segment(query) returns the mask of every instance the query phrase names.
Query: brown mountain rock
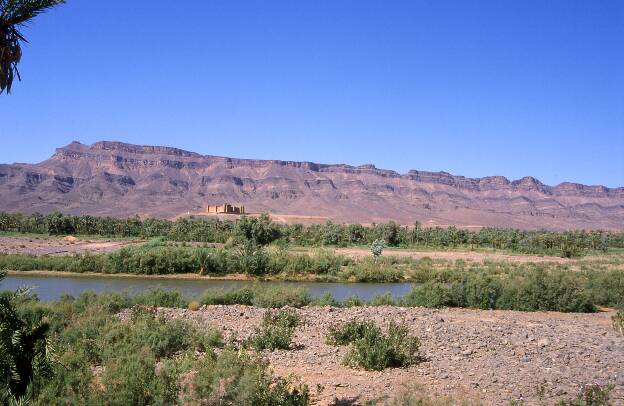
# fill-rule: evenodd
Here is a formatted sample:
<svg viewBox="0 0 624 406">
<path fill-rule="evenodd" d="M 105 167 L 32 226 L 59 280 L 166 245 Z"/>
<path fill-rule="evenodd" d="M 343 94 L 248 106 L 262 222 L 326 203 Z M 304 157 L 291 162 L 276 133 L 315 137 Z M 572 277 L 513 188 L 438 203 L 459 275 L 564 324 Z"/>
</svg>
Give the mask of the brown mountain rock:
<svg viewBox="0 0 624 406">
<path fill-rule="evenodd" d="M 416 220 L 426 225 L 487 226 L 560 229 L 624 229 L 624 188 L 610 188 L 565 182 L 556 186 L 549 186 L 532 177 L 511 181 L 503 177 L 466 178 L 443 172 L 410 171 L 406 174 L 377 168 L 371 164 L 356 166 L 289 161 L 240 159 L 203 155 L 169 147 L 132 145 L 118 142 L 101 141 L 89 146 L 74 142 L 57 150 L 51 158 L 38 164 L 0 165 L 0 210 L 45 213 L 58 210 L 66 213 L 121 216 L 137 214 L 169 218 L 185 213 L 203 211 L 207 205 L 227 202 L 245 205 L 247 212 L 267 212 L 286 215 L 327 217 L 338 222 L 385 222 L 391 220 L 404 224 L 413 224 Z"/>
</svg>

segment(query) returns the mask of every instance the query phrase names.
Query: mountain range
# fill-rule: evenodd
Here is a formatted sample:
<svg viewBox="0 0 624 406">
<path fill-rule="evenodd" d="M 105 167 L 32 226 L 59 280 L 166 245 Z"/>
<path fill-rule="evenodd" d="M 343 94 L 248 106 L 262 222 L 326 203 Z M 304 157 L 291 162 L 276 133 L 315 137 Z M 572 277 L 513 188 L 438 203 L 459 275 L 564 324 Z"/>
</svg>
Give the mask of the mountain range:
<svg viewBox="0 0 624 406">
<path fill-rule="evenodd" d="M 34 164 L 0 164 L 0 210 L 25 213 L 61 211 L 66 213 L 119 216 L 135 215 L 171 218 L 184 214 L 202 212 L 207 205 L 228 203 L 245 205 L 247 212 L 268 212 L 275 215 L 316 216 L 338 222 L 354 222 L 365 223 L 395 221 L 402 224 L 412 224 L 417 221 L 425 225 L 472 227 L 490 226 L 529 229 L 599 229 L 624 230 L 624 187 L 612 188 L 565 182 L 555 186 L 545 185 L 533 177 L 511 180 L 501 176 L 468 178 L 447 173 L 412 170 L 404 174 L 377 168 L 371 164 L 358 166 L 275 160 L 238 159 L 200 154 L 170 147 L 134 145 L 120 142 L 103 141 L 88 145 L 76 142 L 60 148 L 47 160 Z"/>
</svg>

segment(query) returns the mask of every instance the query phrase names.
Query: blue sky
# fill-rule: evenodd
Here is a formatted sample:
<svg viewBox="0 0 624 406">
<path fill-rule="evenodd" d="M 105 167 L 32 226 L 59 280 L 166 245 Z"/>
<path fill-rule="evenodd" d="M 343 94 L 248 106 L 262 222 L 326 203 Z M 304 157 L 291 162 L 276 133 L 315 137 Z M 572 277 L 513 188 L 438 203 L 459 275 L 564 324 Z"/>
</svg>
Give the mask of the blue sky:
<svg viewBox="0 0 624 406">
<path fill-rule="evenodd" d="M 403 172 L 410 169 L 441 170 L 472 177 L 503 175 L 513 179 L 530 174 L 551 185 L 567 181 L 624 187 L 624 2 L 618 0 L 588 1 L 462 1 L 264 0 L 252 1 L 68 0 L 67 4 L 40 17 L 24 30 L 28 40 L 20 69 L 24 81 L 14 84 L 12 95 L 0 95 L 0 162 L 36 162 L 51 156 L 54 148 L 76 140 L 86 143 L 107 139 L 146 144 L 170 145 L 206 154 L 240 157 L 374 165 Z"/>
</svg>

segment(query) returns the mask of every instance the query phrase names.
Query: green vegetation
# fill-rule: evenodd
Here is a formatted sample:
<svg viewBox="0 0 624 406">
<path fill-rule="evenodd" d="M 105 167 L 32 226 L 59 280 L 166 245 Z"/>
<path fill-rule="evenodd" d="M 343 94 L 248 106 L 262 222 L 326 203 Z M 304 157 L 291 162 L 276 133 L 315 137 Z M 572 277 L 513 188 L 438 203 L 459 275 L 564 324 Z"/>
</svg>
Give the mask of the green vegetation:
<svg viewBox="0 0 624 406">
<path fill-rule="evenodd" d="M 243 352 L 237 353 L 231 350 L 225 350 L 217 357 L 205 357 L 199 364 L 192 384 L 185 388 L 187 394 L 185 401 L 195 405 L 198 399 L 200 404 L 237 405 L 250 406 L 260 405 L 273 406 L 298 406 L 309 405 L 310 399 L 308 387 L 295 381 L 294 376 L 288 379 L 272 377 L 268 370 L 268 365 L 259 358 L 255 358 Z"/>
<path fill-rule="evenodd" d="M 0 292 L 0 404 L 16 403 L 36 398 L 39 394 L 44 383 L 52 374 L 52 365 L 49 348 L 49 324 L 44 320 L 36 320 L 20 317 L 17 306 L 27 295 L 27 291 L 19 291 L 17 292 Z"/>
<path fill-rule="evenodd" d="M 295 406 L 309 404 L 309 390 L 293 378 L 273 378 L 266 363 L 259 358 L 228 348 L 215 352 L 215 348 L 224 346 L 222 335 L 218 330 L 200 330 L 181 320 L 169 321 L 158 317 L 154 306 L 168 306 L 185 304 L 176 294 L 154 290 L 137 296 L 85 293 L 77 298 L 66 296 L 54 303 L 44 304 L 26 292 L 3 292 L 0 301 L 0 404 L 31 404 L 35 405 L 66 404 L 92 405 L 107 404 L 169 405 L 184 404 L 198 404 Z M 294 320 L 289 316 L 276 315 L 270 322 L 292 325 Z"/>
<path fill-rule="evenodd" d="M 496 275 L 478 274 L 465 274 L 460 281 L 448 284 L 438 283 L 427 283 L 422 286 L 415 288 L 400 301 L 403 306 L 445 307 L 460 307 L 486 309 L 497 309 L 531 311 L 591 312 L 595 311 L 595 305 L 591 298 L 590 292 L 584 288 L 581 278 L 575 276 L 571 273 L 562 271 L 552 272 L 539 270 L 524 274 L 517 273 Z"/>
<path fill-rule="evenodd" d="M 280 308 L 286 306 L 298 308 L 310 304 L 311 300 L 310 296 L 307 290 L 303 288 L 285 287 L 278 286 L 266 287 L 258 284 L 253 286 L 227 290 L 206 290 L 202 295 L 199 300 L 202 304 L 211 305 L 230 305 L 234 304 L 247 305 L 268 308 Z"/>
<path fill-rule="evenodd" d="M 307 226 L 297 225 L 282 225 L 273 223 L 268 216 L 254 217 L 243 216 L 239 221 L 226 221 L 199 217 L 181 219 L 174 221 L 155 219 L 141 219 L 137 217 L 122 219 L 106 217 L 80 216 L 69 216 L 58 213 L 25 215 L 0 212 L 0 231 L 57 235 L 77 235 L 150 238 L 159 237 L 172 241 L 215 242 L 219 243 L 249 241 L 256 245 L 261 246 L 280 241 L 284 244 L 293 244 L 303 246 L 372 246 L 373 242 L 383 240 L 389 247 L 419 247 L 441 249 L 496 249 L 528 254 L 553 255 L 568 257 L 578 256 L 595 251 L 605 251 L 609 248 L 624 248 L 624 233 L 572 231 L 566 232 L 531 231 L 485 228 L 478 231 L 467 231 L 455 227 L 441 228 L 423 228 L 417 223 L 411 227 L 400 226 L 395 223 L 377 224 L 370 226 L 363 226 L 358 224 L 342 225 L 331 223 Z"/>
<path fill-rule="evenodd" d="M 613 388 L 611 385 L 606 386 L 597 384 L 589 384 L 582 387 L 577 397 L 571 400 L 566 400 L 558 402 L 556 406 L 611 406 L 610 397 L 610 393 Z"/>
<path fill-rule="evenodd" d="M 510 230 L 483 230 L 471 233 L 463 230 L 406 228 L 391 224 L 367 227 L 328 224 L 308 227 L 278 225 L 271 222 L 268 216 L 244 217 L 235 222 L 200 219 L 187 219 L 174 222 L 150 219 L 110 219 L 85 216 L 65 216 L 60 214 L 27 216 L 0 213 L 0 229 L 11 231 L 67 232 L 72 231 L 118 235 L 137 235 L 151 238 L 146 244 L 127 247 L 109 254 L 58 256 L 0 255 L 0 270 L 36 270 L 153 275 L 194 274 L 214 276 L 245 274 L 259 279 L 364 282 L 413 282 L 419 284 L 405 297 L 400 299 L 387 295 L 375 297 L 369 304 L 438 307 L 458 307 L 533 311 L 592 312 L 599 306 L 616 307 L 624 305 L 624 258 L 621 253 L 589 257 L 564 263 L 549 262 L 525 263 L 506 261 L 486 261 L 482 262 L 417 259 L 409 257 L 375 256 L 356 259 L 339 255 L 328 249 L 288 250 L 283 247 L 286 242 L 317 245 L 346 238 L 351 244 L 371 240 L 379 245 L 381 239 L 392 245 L 418 245 L 420 241 L 447 246 L 448 241 L 462 245 L 465 237 L 474 245 L 485 246 L 496 239 L 495 247 L 524 251 L 518 247 L 533 247 L 527 252 L 556 249 L 572 245 L 591 251 L 611 245 L 624 245 L 621 234 L 594 232 L 557 233 Z M 208 291 L 197 301 L 201 304 L 241 304 L 275 308 L 286 306 L 300 307 L 313 302 L 304 289 L 262 288 L 256 286 L 233 291 Z M 187 239 L 228 241 L 224 248 L 191 247 L 186 243 L 165 242 L 165 239 Z M 340 304 L 328 296 L 314 301 L 320 305 L 356 305 L 357 299 Z M 171 297 L 174 306 L 188 306 L 181 297 Z M 533 239 L 539 243 L 519 243 Z"/>
<path fill-rule="evenodd" d="M 230 274 L 245 274 L 260 277 L 280 274 L 292 278 L 304 275 L 315 275 L 329 278 L 338 276 L 343 266 L 353 261 L 325 250 L 320 250 L 310 255 L 289 253 L 283 250 L 268 250 L 248 242 L 232 249 L 195 248 L 191 247 L 177 247 L 154 241 L 138 246 L 125 247 L 115 252 L 95 255 L 41 256 L 14 254 L 0 254 L 0 269 L 28 271 L 38 270 L 64 271 L 81 273 L 86 272 L 114 274 L 168 275 L 193 273 L 202 275 L 219 276 Z"/>
<path fill-rule="evenodd" d="M 330 327 L 326 336 L 326 342 L 328 345 L 339 346 L 347 345 L 365 336 L 366 331 L 376 329 L 376 324 L 372 321 L 363 321 L 353 320 L 338 326 L 330 326 Z"/>
<path fill-rule="evenodd" d="M 421 343 L 417 337 L 410 336 L 406 325 L 390 322 L 386 335 L 373 321 L 352 321 L 340 326 L 330 328 L 326 338 L 328 343 L 334 345 L 352 345 L 344 360 L 345 365 L 363 368 L 367 370 L 381 370 L 393 367 L 404 367 L 419 361 L 418 351 Z"/>
<path fill-rule="evenodd" d="M 289 349 L 291 344 L 292 337 L 295 329 L 299 323 L 299 318 L 297 314 L 292 311 L 283 310 L 275 312 L 269 310 L 264 314 L 263 321 L 260 327 L 255 329 L 255 334 L 247 340 L 246 344 L 259 351 L 266 350 L 272 351 L 276 349 Z"/>
<path fill-rule="evenodd" d="M 371 244 L 371 252 L 375 260 L 381 255 L 386 244 L 385 240 L 377 239 Z"/>
<path fill-rule="evenodd" d="M 56 257 L 39 257 L 19 255 L 0 255 L 0 270 L 51 270 L 60 271 L 147 274 L 203 273 L 216 276 L 230 274 L 246 273 L 256 277 L 284 280 L 347 281 L 362 282 L 413 282 L 418 284 L 409 294 L 400 300 L 389 295 L 378 296 L 369 304 L 436 307 L 457 307 L 535 311 L 592 312 L 597 306 L 618 307 L 624 305 L 624 275 L 621 258 L 603 266 L 602 259 L 587 259 L 579 262 L 581 271 L 572 269 L 577 264 L 490 262 L 478 263 L 474 262 L 382 257 L 375 263 L 373 258 L 349 259 L 324 250 L 315 252 L 311 255 L 286 252 L 280 249 L 263 250 L 265 268 L 230 250 L 171 246 L 148 244 L 140 247 L 126 248 L 111 254 Z M 263 307 L 304 306 L 312 302 L 307 292 L 300 288 L 264 287 L 259 285 L 231 291 L 208 291 L 197 300 L 202 304 L 243 304 Z M 327 297 L 313 301 L 320 305 L 338 305 L 332 298 Z M 187 307 L 183 299 L 178 296 L 171 298 L 173 306 Z"/>
</svg>

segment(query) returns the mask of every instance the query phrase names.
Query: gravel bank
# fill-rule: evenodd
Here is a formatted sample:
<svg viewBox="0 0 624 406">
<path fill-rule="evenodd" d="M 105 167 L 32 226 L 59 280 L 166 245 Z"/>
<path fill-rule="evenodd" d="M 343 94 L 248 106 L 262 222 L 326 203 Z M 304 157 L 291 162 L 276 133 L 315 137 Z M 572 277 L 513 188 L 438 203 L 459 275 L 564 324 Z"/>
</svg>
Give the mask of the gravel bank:
<svg viewBox="0 0 624 406">
<path fill-rule="evenodd" d="M 488 311 L 457 309 L 433 309 L 383 306 L 346 308 L 308 307 L 296 310 L 303 321 L 296 331 L 292 350 L 279 350 L 265 354 L 275 372 L 280 375 L 297 374 L 315 391 L 318 383 L 324 389 L 314 400 L 321 405 L 331 404 L 337 399 L 349 404 L 359 404 L 369 399 L 391 397 L 406 386 L 423 385 L 432 395 L 457 397 L 477 400 L 484 404 L 504 404 L 513 399 L 525 399 L 530 405 L 538 402 L 538 389 L 543 386 L 545 404 L 553 404 L 556 400 L 573 397 L 582 384 L 594 383 L 613 384 L 612 398 L 615 405 L 624 405 L 624 337 L 616 335 L 611 326 L 611 311 L 592 314 L 531 313 L 508 311 Z M 324 336 L 330 325 L 347 321 L 352 319 L 372 319 L 384 326 L 391 320 L 406 322 L 413 334 L 421 338 L 421 351 L 427 361 L 404 369 L 391 369 L 381 372 L 371 372 L 352 369 L 340 364 L 347 348 L 325 345 Z M 183 318 L 200 326 L 221 328 L 226 336 L 243 339 L 253 333 L 254 327 L 260 324 L 265 309 L 237 305 L 233 306 L 204 306 L 198 311 L 159 308 L 159 313 L 170 318 Z"/>
</svg>

